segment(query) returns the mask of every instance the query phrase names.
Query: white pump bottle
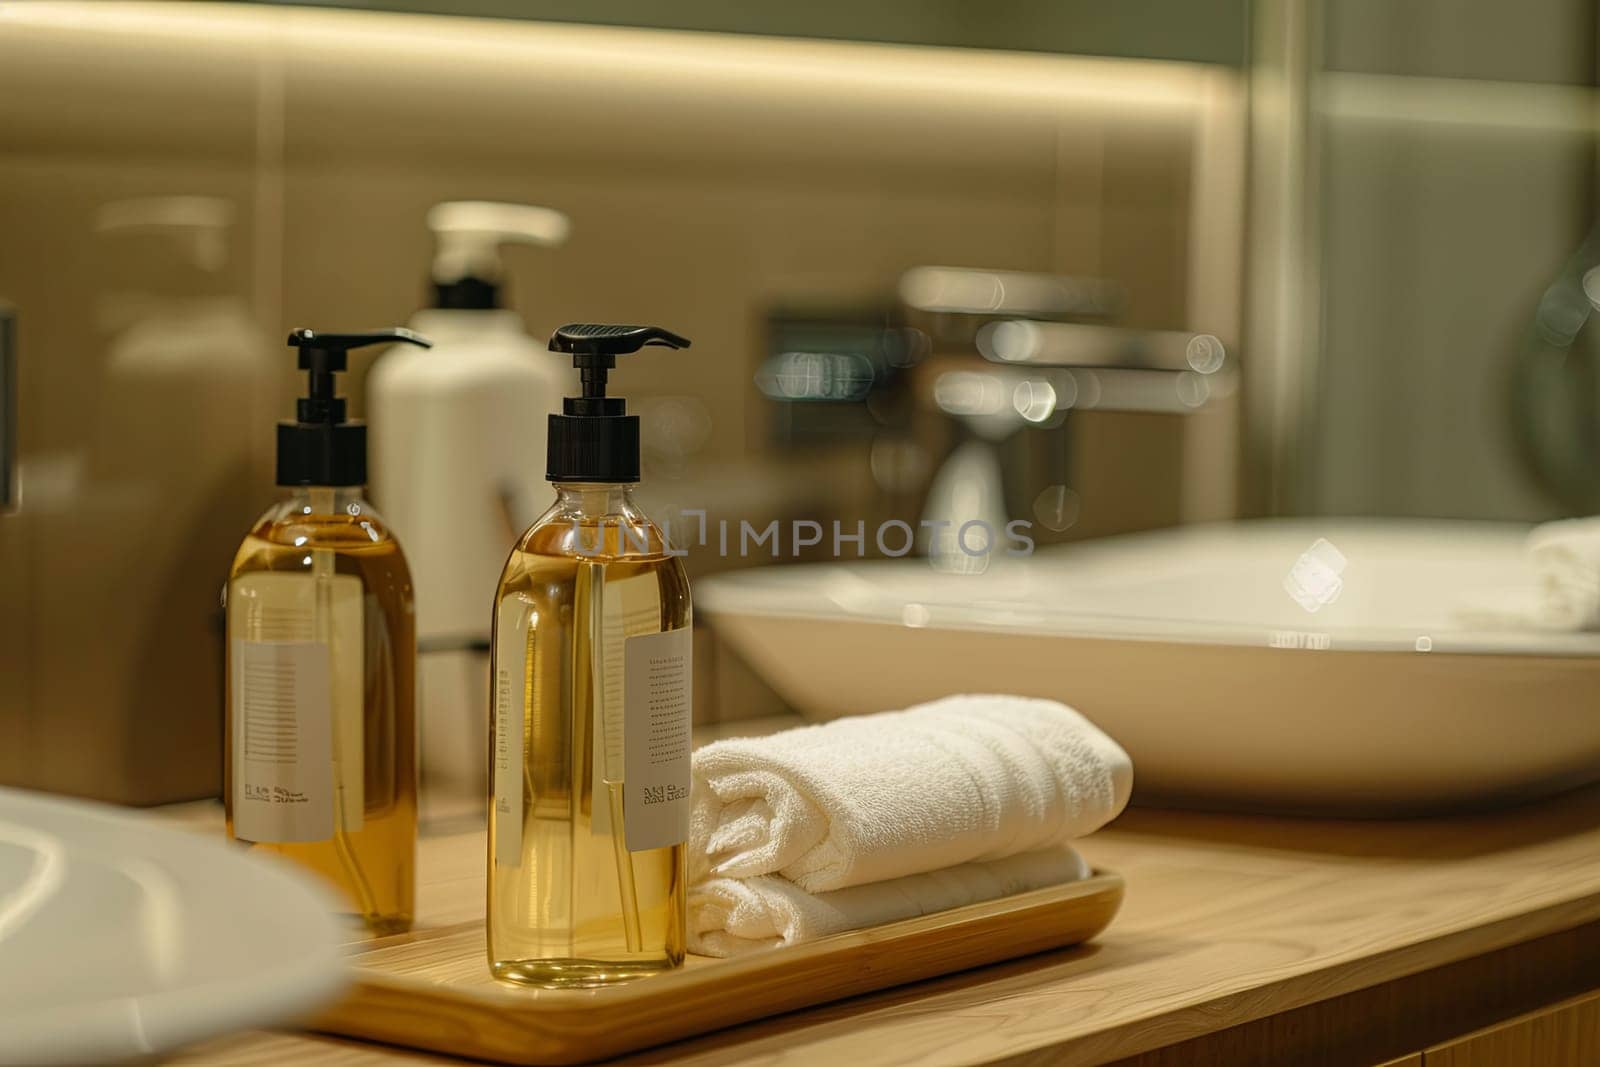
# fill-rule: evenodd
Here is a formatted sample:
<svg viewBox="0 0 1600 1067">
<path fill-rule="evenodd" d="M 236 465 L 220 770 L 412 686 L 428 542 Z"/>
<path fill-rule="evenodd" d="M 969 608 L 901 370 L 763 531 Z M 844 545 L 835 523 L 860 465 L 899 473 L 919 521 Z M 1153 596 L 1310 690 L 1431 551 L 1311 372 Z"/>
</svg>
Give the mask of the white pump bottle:
<svg viewBox="0 0 1600 1067">
<path fill-rule="evenodd" d="M 551 248 L 563 243 L 570 227 L 566 215 L 546 207 L 459 200 L 435 205 L 426 218 L 438 245 L 432 271 L 434 306 L 418 312 L 408 325 L 435 341 L 431 351 L 398 345 L 379 358 L 367 378 L 367 414 L 370 427 L 371 493 L 406 552 L 413 573 L 419 653 L 419 715 L 425 796 L 477 797 L 486 779 L 487 680 L 492 601 L 509 548 L 549 494 L 543 477 L 548 415 L 571 389 L 573 373 L 549 358 L 545 344 L 528 336 L 518 312 L 501 306 L 501 244 L 515 242 Z"/>
</svg>

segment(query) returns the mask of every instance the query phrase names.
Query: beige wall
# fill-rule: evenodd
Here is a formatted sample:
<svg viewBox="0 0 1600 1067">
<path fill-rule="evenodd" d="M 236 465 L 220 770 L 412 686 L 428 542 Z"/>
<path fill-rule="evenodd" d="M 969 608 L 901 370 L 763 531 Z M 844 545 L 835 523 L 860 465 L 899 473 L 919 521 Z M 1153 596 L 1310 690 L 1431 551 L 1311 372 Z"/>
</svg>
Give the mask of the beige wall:
<svg viewBox="0 0 1600 1067">
<path fill-rule="evenodd" d="M 364 327 L 403 322 L 421 301 L 430 246 L 421 215 L 441 198 L 487 198 L 550 204 L 573 217 L 573 239 L 558 252 L 512 250 L 513 300 L 536 332 L 581 319 L 659 321 L 696 339 L 690 354 L 639 359 L 628 383 L 631 398 L 692 395 L 712 414 L 704 464 L 766 467 L 765 404 L 751 384 L 771 303 L 818 296 L 846 302 L 881 298 L 904 269 L 927 262 L 1108 276 L 1127 288 L 1132 325 L 1235 332 L 1237 236 L 1238 199 L 1240 90 L 1231 72 L 1186 65 L 240 6 L 34 3 L 0 12 L 0 297 L 20 308 L 25 506 L 0 529 L 0 641 L 0 779 L 146 801 L 215 789 L 221 653 L 212 615 L 231 548 L 270 496 L 271 424 L 290 410 L 296 376 L 280 339 L 289 326 Z M 259 335 L 248 362 L 198 377 L 166 406 L 123 404 L 124 383 L 109 372 L 141 288 L 181 293 L 183 280 L 147 239 L 113 239 L 93 232 L 96 207 L 123 197 L 173 194 L 221 196 L 237 205 L 229 263 L 208 283 Z M 1202 464 L 1182 455 L 1185 430 L 1174 417 L 1079 415 L 1073 426 L 1073 477 L 1085 501 L 1081 532 L 1103 532 L 1230 510 L 1230 437 L 1210 430 Z M 839 495 L 870 495 L 865 451 L 835 456 Z"/>
</svg>

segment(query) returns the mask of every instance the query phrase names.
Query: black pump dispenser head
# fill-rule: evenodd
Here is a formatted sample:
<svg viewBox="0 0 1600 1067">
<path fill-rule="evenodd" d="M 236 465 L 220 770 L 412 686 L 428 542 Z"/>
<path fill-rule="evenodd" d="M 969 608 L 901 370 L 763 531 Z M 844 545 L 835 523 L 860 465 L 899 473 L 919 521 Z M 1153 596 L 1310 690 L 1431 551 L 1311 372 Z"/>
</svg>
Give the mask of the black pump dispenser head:
<svg viewBox="0 0 1600 1067">
<path fill-rule="evenodd" d="M 347 400 L 337 395 L 334 375 L 347 369 L 349 349 L 377 343 L 402 342 L 431 348 L 431 342 L 415 332 L 401 328 L 346 334 L 327 333 L 301 328 L 290 332 L 287 344 L 298 349 L 298 366 L 308 374 L 307 394 L 296 401 L 296 421 L 277 424 L 277 485 L 356 486 L 366 482 L 366 426 L 346 419 Z"/>
<path fill-rule="evenodd" d="M 568 324 L 557 329 L 549 341 L 550 351 L 570 353 L 582 383 L 582 396 L 564 398 L 562 414 L 549 415 L 547 475 L 548 481 L 614 483 L 639 481 L 639 417 L 625 414 L 624 399 L 606 396 L 608 372 L 615 367 L 616 357 L 651 345 L 679 349 L 690 348 L 690 340 L 659 327 L 600 324 Z"/>
</svg>

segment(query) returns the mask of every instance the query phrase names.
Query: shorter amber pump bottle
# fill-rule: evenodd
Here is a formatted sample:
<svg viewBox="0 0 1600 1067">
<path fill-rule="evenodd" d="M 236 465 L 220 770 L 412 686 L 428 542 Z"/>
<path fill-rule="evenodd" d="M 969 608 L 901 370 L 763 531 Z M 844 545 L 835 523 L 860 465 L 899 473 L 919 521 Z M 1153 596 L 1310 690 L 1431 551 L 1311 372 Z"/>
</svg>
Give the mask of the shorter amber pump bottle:
<svg viewBox="0 0 1600 1067">
<path fill-rule="evenodd" d="M 259 518 L 235 556 L 226 588 L 227 667 L 224 796 L 229 835 L 255 849 L 274 851 L 316 872 L 334 887 L 352 915 L 378 934 L 404 931 L 413 921 L 417 816 L 414 616 L 411 578 L 401 548 L 363 494 L 366 472 L 366 426 L 345 419 L 345 400 L 336 395 L 334 373 L 345 370 L 349 348 L 397 341 L 427 346 L 427 339 L 403 329 L 354 334 L 330 334 L 301 329 L 288 336 L 308 377 L 308 393 L 297 404 L 297 420 L 278 424 L 277 481 L 286 494 Z"/>
<path fill-rule="evenodd" d="M 686 948 L 686 847 L 689 812 L 692 659 L 690 594 L 682 560 L 632 498 L 639 475 L 639 422 L 605 386 L 617 356 L 651 346 L 686 348 L 689 341 L 658 327 L 576 324 L 557 329 L 549 347 L 570 356 L 582 375 L 582 396 L 565 399 L 562 413 L 549 415 L 547 474 L 557 498 L 516 544 L 503 571 L 494 606 L 492 725 L 487 921 L 489 962 L 497 978 L 546 987 L 597 987 L 664 971 L 682 964 Z"/>
</svg>

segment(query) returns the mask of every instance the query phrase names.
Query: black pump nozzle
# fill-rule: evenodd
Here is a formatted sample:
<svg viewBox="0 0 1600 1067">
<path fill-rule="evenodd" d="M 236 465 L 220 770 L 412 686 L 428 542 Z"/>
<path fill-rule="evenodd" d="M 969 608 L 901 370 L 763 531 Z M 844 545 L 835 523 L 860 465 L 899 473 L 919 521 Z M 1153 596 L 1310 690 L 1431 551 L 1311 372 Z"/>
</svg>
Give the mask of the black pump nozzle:
<svg viewBox="0 0 1600 1067">
<path fill-rule="evenodd" d="M 548 480 L 586 482 L 633 482 L 639 477 L 639 437 L 637 416 L 626 416 L 624 400 L 606 395 L 608 372 L 615 367 L 615 357 L 652 345 L 682 350 L 691 346 L 689 339 L 657 326 L 599 324 L 569 324 L 556 329 L 549 342 L 550 351 L 570 353 L 582 383 L 582 396 L 564 398 L 562 415 L 550 415 L 547 472 Z"/>
<path fill-rule="evenodd" d="M 298 349 L 298 366 L 308 374 L 307 395 L 296 400 L 297 421 L 278 423 L 277 484 L 284 485 L 348 486 L 365 484 L 366 476 L 366 429 L 363 423 L 346 421 L 346 400 L 337 395 L 334 374 L 347 370 L 349 349 L 378 343 L 403 342 L 431 348 L 431 342 L 420 334 L 401 328 L 353 333 L 327 333 L 303 328 L 290 331 L 287 344 Z"/>
<path fill-rule="evenodd" d="M 549 342 L 549 350 L 573 354 L 573 367 L 580 371 L 584 399 L 602 399 L 606 396 L 607 372 L 614 367 L 616 355 L 635 352 L 646 346 L 658 346 L 679 349 L 691 347 L 688 339 L 659 327 L 603 324 L 568 324 L 557 329 Z M 597 410 L 581 414 L 611 414 L 610 410 Z M 620 414 L 622 410 L 619 406 L 615 413 Z"/>
<path fill-rule="evenodd" d="M 297 417 L 300 422 L 341 422 L 345 419 L 346 401 L 335 394 L 333 374 L 347 370 L 349 349 L 383 342 L 403 342 L 431 348 L 431 341 L 413 331 L 401 328 L 353 333 L 327 333 L 299 327 L 289 333 L 287 344 L 299 349 L 298 367 L 308 372 L 308 393 L 297 402 Z"/>
</svg>

